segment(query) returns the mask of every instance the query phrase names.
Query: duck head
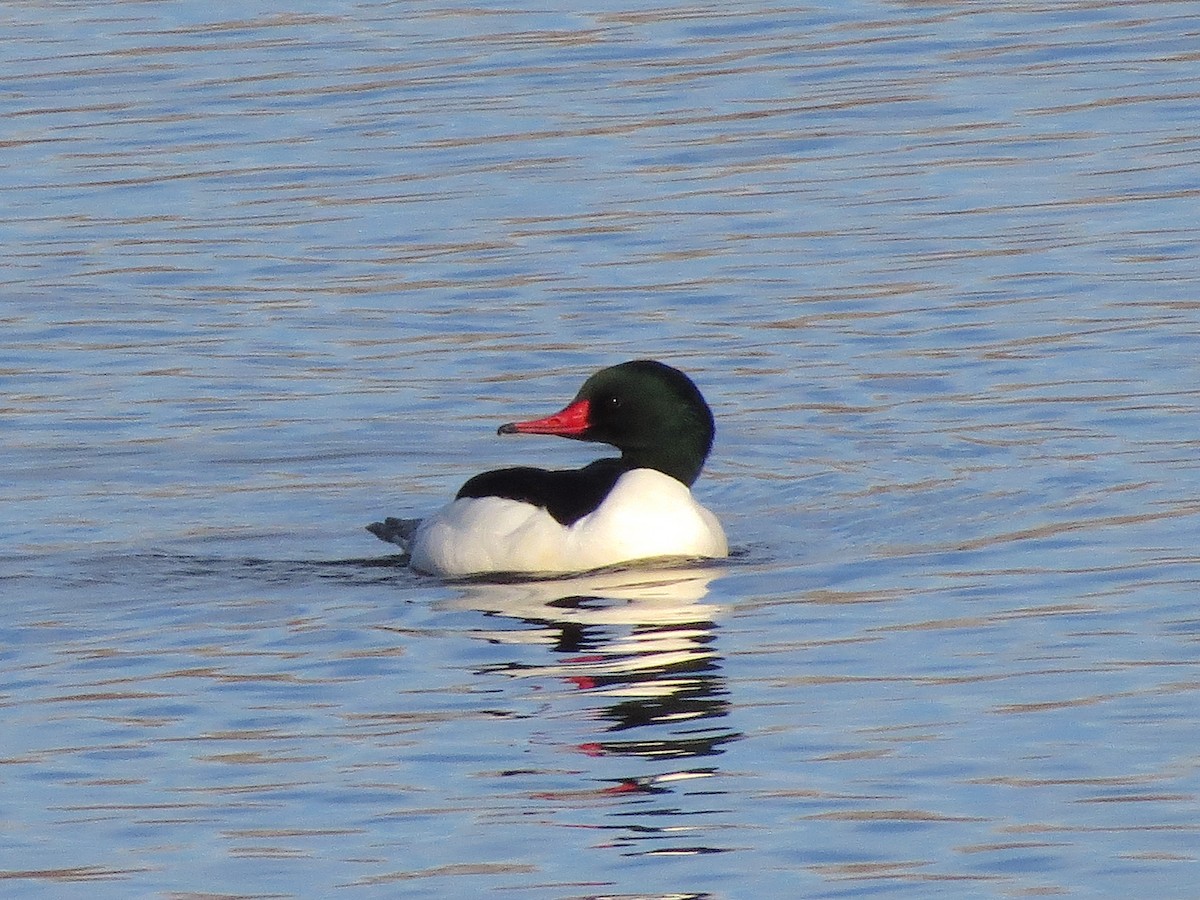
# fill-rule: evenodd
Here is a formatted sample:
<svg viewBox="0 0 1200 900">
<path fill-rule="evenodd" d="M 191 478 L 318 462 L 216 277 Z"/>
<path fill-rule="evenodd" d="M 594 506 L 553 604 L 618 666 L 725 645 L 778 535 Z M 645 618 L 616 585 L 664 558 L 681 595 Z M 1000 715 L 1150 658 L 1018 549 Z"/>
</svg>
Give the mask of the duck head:
<svg viewBox="0 0 1200 900">
<path fill-rule="evenodd" d="M 712 446 L 715 430 L 712 412 L 692 380 L 677 369 L 656 361 L 637 360 L 606 368 L 588 378 L 572 402 L 561 411 L 541 419 L 505 424 L 498 429 L 499 434 L 550 434 L 578 440 L 603 443 L 616 447 L 629 468 L 654 468 L 689 486 L 697 479 Z"/>
</svg>

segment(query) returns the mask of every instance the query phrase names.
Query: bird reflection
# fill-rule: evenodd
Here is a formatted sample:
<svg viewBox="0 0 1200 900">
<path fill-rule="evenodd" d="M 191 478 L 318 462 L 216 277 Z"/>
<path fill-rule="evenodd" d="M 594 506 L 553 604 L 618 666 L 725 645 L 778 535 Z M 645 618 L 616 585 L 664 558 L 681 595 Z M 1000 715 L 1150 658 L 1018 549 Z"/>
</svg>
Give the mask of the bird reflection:
<svg viewBox="0 0 1200 900">
<path fill-rule="evenodd" d="M 742 736 L 728 727 L 730 703 L 718 645 L 720 606 L 706 600 L 716 569 L 701 567 L 663 569 L 632 569 L 540 582 L 465 584 L 451 604 L 496 618 L 496 628 L 474 632 L 480 638 L 515 649 L 514 660 L 486 667 L 480 672 L 533 681 L 530 695 L 545 697 L 548 704 L 542 714 L 548 722 L 565 723 L 557 707 L 569 710 L 565 732 L 573 735 L 562 747 L 588 761 L 585 784 L 533 787 L 526 797 L 570 810 L 573 827 L 592 829 L 600 845 L 627 855 L 686 855 L 723 852 L 726 832 L 721 826 L 723 789 L 712 781 L 720 773 L 710 760 Z M 580 716 L 570 709 L 579 701 L 585 703 L 584 724 L 596 724 L 591 734 L 580 735 Z M 545 682 L 561 684 L 563 691 L 538 693 Z M 529 645 L 540 645 L 549 662 L 530 661 L 539 654 Z M 538 779 L 537 769 L 523 776 Z"/>
<path fill-rule="evenodd" d="M 550 645 L 558 658 L 548 666 L 519 661 L 488 667 L 483 671 L 519 677 L 555 678 L 601 701 L 593 714 L 608 727 L 595 740 L 578 746 L 582 754 L 663 759 L 695 758 L 713 755 L 739 736 L 716 722 L 728 714 L 729 704 L 716 643 L 718 607 L 703 602 L 715 573 L 710 569 L 691 567 L 666 569 L 630 569 L 548 581 L 467 584 L 452 604 L 521 622 L 525 629 L 489 631 L 480 636 L 499 643 L 528 644 L 531 639 Z M 644 737 L 623 733 L 649 728 Z"/>
</svg>

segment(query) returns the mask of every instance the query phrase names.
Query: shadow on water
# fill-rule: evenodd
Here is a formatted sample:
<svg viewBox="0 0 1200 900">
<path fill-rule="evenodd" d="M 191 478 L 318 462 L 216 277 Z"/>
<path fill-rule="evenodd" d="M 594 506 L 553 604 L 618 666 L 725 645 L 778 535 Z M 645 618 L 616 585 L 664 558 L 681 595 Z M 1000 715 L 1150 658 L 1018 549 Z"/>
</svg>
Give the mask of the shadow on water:
<svg viewBox="0 0 1200 900">
<path fill-rule="evenodd" d="M 638 573 L 665 573 L 669 577 L 685 571 L 707 571 L 711 579 L 728 567 L 755 562 L 751 548 L 734 548 L 726 560 L 659 560 L 609 567 L 582 574 L 529 575 L 518 573 L 500 573 L 453 579 L 446 579 L 410 570 L 408 553 L 333 559 L 305 559 L 150 551 L 110 554 L 91 554 L 78 558 L 71 568 L 79 579 L 108 584 L 116 575 L 128 579 L 136 574 L 160 581 L 179 579 L 228 579 L 257 581 L 265 584 L 302 583 L 314 578 L 346 584 L 394 584 L 409 587 L 444 586 L 485 589 L 489 587 L 523 586 L 532 591 L 543 585 L 547 594 L 553 594 L 562 586 L 581 583 L 611 585 L 620 590 L 637 583 Z"/>
</svg>

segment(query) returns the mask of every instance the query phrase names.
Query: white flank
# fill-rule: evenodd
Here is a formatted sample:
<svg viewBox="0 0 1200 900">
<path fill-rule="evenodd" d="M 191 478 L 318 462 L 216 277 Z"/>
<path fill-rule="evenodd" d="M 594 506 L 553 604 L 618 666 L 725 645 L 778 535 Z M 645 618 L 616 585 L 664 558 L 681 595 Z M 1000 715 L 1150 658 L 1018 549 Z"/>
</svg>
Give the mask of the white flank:
<svg viewBox="0 0 1200 900">
<path fill-rule="evenodd" d="M 716 516 L 695 501 L 686 485 L 653 469 L 636 469 L 623 474 L 600 506 L 568 528 L 559 523 L 543 509 L 518 501 L 493 497 L 457 499 L 421 523 L 415 535 L 410 566 L 416 570 L 435 575 L 455 577 L 495 572 L 548 573 L 581 572 L 631 561 L 663 557 L 725 557 L 728 552 L 726 539 Z"/>
</svg>

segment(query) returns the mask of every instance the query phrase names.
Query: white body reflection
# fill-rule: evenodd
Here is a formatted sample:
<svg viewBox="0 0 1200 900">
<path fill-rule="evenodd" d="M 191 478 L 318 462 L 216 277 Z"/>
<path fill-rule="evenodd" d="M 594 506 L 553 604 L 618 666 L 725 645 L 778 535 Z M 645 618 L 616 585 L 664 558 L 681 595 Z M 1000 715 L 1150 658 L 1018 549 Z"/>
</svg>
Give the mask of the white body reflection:
<svg viewBox="0 0 1200 900">
<path fill-rule="evenodd" d="M 546 581 L 463 584 L 458 597 L 443 603 L 520 621 L 525 627 L 479 631 L 479 637 L 500 644 L 546 644 L 556 652 L 554 661 L 540 665 L 521 660 L 488 669 L 519 678 L 551 678 L 567 683 L 597 699 L 596 718 L 608 721 L 608 732 L 647 728 L 636 740 L 597 740 L 586 748 L 588 753 L 678 758 L 708 755 L 733 737 L 728 731 L 697 727 L 696 721 L 724 717 L 729 709 L 716 639 L 716 621 L 722 608 L 706 601 L 711 583 L 720 571 L 714 567 L 691 566 L 671 568 L 628 568 Z M 691 721 L 686 735 L 662 726 Z"/>
</svg>

